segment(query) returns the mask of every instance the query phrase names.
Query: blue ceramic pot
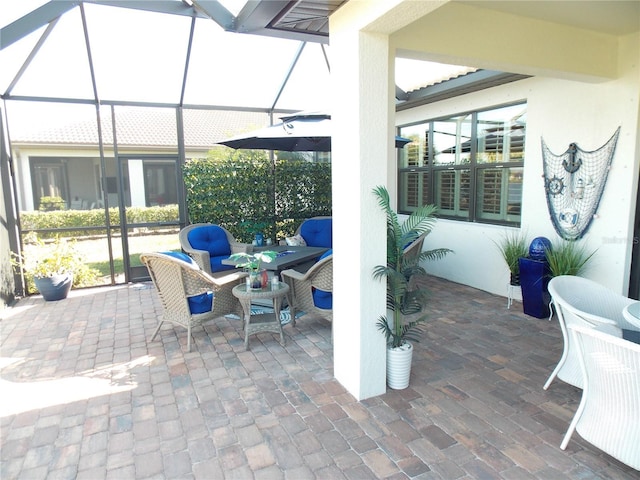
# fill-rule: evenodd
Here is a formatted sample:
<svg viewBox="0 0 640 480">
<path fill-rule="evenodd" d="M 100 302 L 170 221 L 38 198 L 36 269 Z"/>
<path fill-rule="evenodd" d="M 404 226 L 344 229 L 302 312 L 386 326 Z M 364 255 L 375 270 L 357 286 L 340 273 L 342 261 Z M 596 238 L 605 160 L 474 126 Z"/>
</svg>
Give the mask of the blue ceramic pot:
<svg viewBox="0 0 640 480">
<path fill-rule="evenodd" d="M 67 274 L 62 275 L 55 275 L 51 277 L 41 278 L 34 278 L 34 282 L 36 287 L 46 301 L 57 301 L 66 298 L 71 288 L 73 281 L 73 275 Z"/>
</svg>

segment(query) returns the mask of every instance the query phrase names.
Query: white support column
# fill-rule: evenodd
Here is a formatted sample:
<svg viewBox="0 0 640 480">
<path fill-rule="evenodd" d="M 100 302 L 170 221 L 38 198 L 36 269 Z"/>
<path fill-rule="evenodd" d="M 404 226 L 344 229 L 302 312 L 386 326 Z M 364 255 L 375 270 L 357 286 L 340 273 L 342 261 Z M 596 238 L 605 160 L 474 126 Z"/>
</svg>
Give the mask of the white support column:
<svg viewBox="0 0 640 480">
<path fill-rule="evenodd" d="M 135 160 L 128 160 L 128 167 L 131 202 L 131 206 L 135 206 L 142 207 L 146 206 L 145 189 L 143 161 L 139 159 Z"/>
<path fill-rule="evenodd" d="M 386 263 L 386 220 L 372 191 L 376 185 L 387 185 L 389 162 L 394 152 L 393 131 L 393 92 L 390 66 L 393 60 L 389 52 L 389 40 L 388 35 L 336 28 L 331 34 L 332 53 L 332 88 L 334 103 L 331 107 L 333 128 L 332 143 L 334 247 L 334 285 L 333 294 L 334 370 L 336 378 L 359 400 L 386 392 L 386 349 L 384 336 L 376 327 L 377 318 L 386 313 L 386 288 L 384 282 L 372 280 L 373 266 Z"/>
</svg>

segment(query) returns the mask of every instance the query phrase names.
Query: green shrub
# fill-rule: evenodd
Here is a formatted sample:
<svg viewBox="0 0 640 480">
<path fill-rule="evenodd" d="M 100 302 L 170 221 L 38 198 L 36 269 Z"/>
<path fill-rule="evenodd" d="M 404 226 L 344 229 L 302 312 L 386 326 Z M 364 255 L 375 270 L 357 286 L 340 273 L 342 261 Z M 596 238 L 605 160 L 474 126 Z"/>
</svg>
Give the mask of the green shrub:
<svg viewBox="0 0 640 480">
<path fill-rule="evenodd" d="M 61 197 L 55 196 L 44 196 L 40 198 L 39 211 L 47 211 L 62 210 L 66 209 L 66 203 Z"/>
<path fill-rule="evenodd" d="M 191 223 L 212 223 L 222 225 L 240 241 L 249 243 L 258 231 L 264 232 L 266 238 L 278 240 L 291 235 L 305 218 L 320 215 L 331 215 L 331 165 L 327 163 L 314 163 L 294 158 L 278 161 L 273 165 L 264 151 L 219 149 L 211 152 L 207 159 L 195 159 L 186 163 L 183 169 L 187 198 L 187 207 Z"/>
<path fill-rule="evenodd" d="M 79 287 L 95 285 L 100 272 L 86 265 L 85 258 L 75 249 L 75 240 L 60 239 L 56 237 L 54 243 L 46 244 L 41 240 L 21 256 L 14 255 L 13 260 L 14 266 L 22 269 L 25 277 L 28 292 L 36 292 L 34 278 L 45 278 L 61 274 L 73 273 L 73 287 Z"/>
<path fill-rule="evenodd" d="M 21 227 L 24 232 L 35 230 L 69 228 L 77 227 L 78 229 L 63 232 L 65 236 L 78 237 L 99 234 L 105 234 L 106 223 L 104 209 L 94 209 L 90 210 L 69 210 L 42 212 L 38 211 L 21 212 Z M 129 207 L 125 209 L 128 223 L 176 222 L 179 218 L 177 205 L 164 205 L 166 206 L 143 207 Z M 118 226 L 120 221 L 118 208 L 113 207 L 109 209 L 109 220 L 111 226 Z M 55 238 L 61 232 L 37 232 L 37 238 L 46 239 Z M 30 233 L 31 241 L 35 240 Z M 101 228 L 87 228 L 89 227 L 103 227 Z"/>
</svg>

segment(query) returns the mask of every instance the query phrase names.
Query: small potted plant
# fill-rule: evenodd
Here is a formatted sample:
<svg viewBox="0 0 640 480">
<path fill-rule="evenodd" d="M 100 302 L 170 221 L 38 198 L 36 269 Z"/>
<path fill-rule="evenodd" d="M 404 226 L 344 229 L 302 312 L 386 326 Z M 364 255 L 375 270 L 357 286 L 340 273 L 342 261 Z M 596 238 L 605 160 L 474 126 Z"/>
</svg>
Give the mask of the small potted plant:
<svg viewBox="0 0 640 480">
<path fill-rule="evenodd" d="M 229 259 L 236 262 L 236 267 L 245 269 L 249 274 L 249 282 L 250 288 L 258 289 L 266 287 L 267 280 L 266 271 L 261 268 L 261 263 L 264 262 L 269 263 L 277 257 L 277 252 L 268 250 L 252 253 L 247 253 L 243 252 L 232 254 Z"/>
<path fill-rule="evenodd" d="M 553 247 L 545 250 L 545 257 L 548 265 L 550 277 L 565 275 L 571 275 L 578 276 L 584 271 L 588 263 L 597 251 L 594 251 L 589 253 L 584 246 L 578 245 L 577 241 L 562 240 L 554 244 Z"/>
<path fill-rule="evenodd" d="M 387 287 L 387 309 L 391 316 L 384 315 L 379 318 L 377 324 L 387 339 L 387 383 L 391 389 L 402 389 L 408 386 L 409 381 L 413 348 L 411 341 L 418 342 L 422 331 L 421 326 L 426 320 L 426 313 L 419 316 L 407 322 L 406 316 L 422 313 L 426 304 L 427 294 L 426 290 L 415 283 L 415 279 L 427 274 L 420 262 L 442 258 L 452 250 L 442 248 L 420 252 L 416 255 L 406 253 L 406 248 L 411 244 L 430 232 L 436 220 L 434 215 L 437 207 L 433 205 L 425 205 L 414 211 L 404 222 L 400 222 L 397 213 L 391 209 L 389 194 L 385 187 L 379 186 L 374 189 L 374 193 L 378 198 L 378 203 L 387 216 L 387 264 L 374 267 L 373 278 L 378 279 L 386 279 Z"/>
<path fill-rule="evenodd" d="M 66 298 L 74 282 L 74 273 L 85 268 L 84 261 L 74 247 L 74 242 L 57 238 L 53 244 L 47 246 L 42 240 L 27 253 L 20 255 L 14 255 L 14 265 L 22 269 L 28 286 L 33 284 L 46 301 L 56 301 Z"/>
<path fill-rule="evenodd" d="M 527 257 L 529 250 L 529 245 L 524 232 L 506 232 L 499 242 L 494 242 L 497 246 L 510 272 L 510 285 L 519 287 L 520 283 L 519 258 Z"/>
</svg>

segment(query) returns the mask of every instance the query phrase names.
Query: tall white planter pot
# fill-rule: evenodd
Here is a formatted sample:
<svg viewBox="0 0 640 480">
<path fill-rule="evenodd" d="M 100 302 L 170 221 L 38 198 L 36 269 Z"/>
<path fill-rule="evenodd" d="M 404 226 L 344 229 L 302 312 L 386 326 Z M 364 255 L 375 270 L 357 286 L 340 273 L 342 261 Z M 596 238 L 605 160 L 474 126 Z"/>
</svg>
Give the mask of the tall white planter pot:
<svg viewBox="0 0 640 480">
<path fill-rule="evenodd" d="M 412 343 L 406 342 L 403 346 L 394 348 L 387 348 L 387 383 L 390 389 L 403 389 L 408 387 L 410 375 L 413 349 Z"/>
</svg>

